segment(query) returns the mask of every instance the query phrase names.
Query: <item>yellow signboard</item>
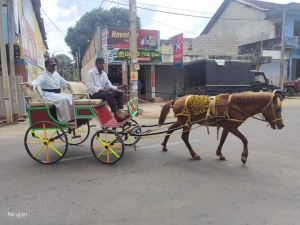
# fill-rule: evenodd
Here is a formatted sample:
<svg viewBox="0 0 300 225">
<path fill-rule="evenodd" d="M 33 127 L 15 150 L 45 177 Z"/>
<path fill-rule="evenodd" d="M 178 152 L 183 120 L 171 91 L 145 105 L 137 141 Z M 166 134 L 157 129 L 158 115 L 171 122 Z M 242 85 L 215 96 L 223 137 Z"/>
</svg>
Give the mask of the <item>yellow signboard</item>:
<svg viewBox="0 0 300 225">
<path fill-rule="evenodd" d="M 131 80 L 138 80 L 138 73 L 136 72 L 131 72 Z"/>
</svg>

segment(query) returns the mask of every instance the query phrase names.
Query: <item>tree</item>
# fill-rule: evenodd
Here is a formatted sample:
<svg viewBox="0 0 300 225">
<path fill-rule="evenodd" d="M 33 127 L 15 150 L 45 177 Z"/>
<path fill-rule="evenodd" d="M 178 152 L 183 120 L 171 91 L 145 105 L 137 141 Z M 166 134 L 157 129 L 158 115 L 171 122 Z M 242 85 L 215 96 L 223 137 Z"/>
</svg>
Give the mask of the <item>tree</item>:
<svg viewBox="0 0 300 225">
<path fill-rule="evenodd" d="M 64 54 L 59 54 L 55 56 L 55 57 L 58 63 L 57 68 L 57 72 L 65 79 L 69 81 L 73 81 L 74 80 L 73 77 L 74 64 L 72 59 L 68 56 Z"/>
<path fill-rule="evenodd" d="M 113 27 L 120 27 L 129 28 L 129 9 L 115 8 L 115 7 L 108 10 L 104 10 L 101 8 L 93 10 L 84 14 L 78 22 L 77 20 L 75 27 L 69 27 L 67 34 L 65 38 L 65 41 L 72 51 L 72 54 L 75 56 L 78 51 L 78 47 L 80 47 L 80 55 L 81 60 L 88 46 L 89 42 L 94 34 L 96 27 L 100 26 Z M 137 17 L 137 28 L 139 29 L 141 26 L 141 22 L 139 17 Z"/>
</svg>

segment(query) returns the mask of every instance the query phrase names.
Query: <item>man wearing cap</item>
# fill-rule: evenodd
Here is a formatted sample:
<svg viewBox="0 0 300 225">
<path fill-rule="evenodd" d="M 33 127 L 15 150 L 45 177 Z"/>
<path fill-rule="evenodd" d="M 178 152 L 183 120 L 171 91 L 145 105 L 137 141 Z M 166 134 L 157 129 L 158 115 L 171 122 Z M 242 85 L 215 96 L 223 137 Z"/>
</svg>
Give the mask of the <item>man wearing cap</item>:
<svg viewBox="0 0 300 225">
<path fill-rule="evenodd" d="M 87 74 L 87 91 L 90 96 L 91 99 L 102 99 L 108 102 L 109 105 L 114 115 L 115 119 L 119 122 L 125 119 L 127 117 L 124 117 L 119 111 L 118 113 L 118 109 L 123 109 L 123 95 L 121 91 L 121 90 L 126 88 L 126 84 L 123 84 L 119 86 L 113 86 L 109 80 L 107 74 L 103 71 L 105 62 L 104 59 L 100 57 L 96 59 L 95 64 L 95 68 L 91 69 Z"/>
<path fill-rule="evenodd" d="M 45 61 L 45 65 L 46 69 L 38 75 L 37 79 L 30 83 L 25 83 L 26 87 L 28 87 L 32 90 L 39 86 L 41 87 L 42 91 L 42 96 L 46 102 L 47 101 L 54 102 L 56 107 L 57 117 L 59 121 L 64 122 L 68 122 L 74 119 L 74 114 L 73 99 L 71 94 L 61 93 L 61 86 L 67 87 L 68 82 L 59 75 L 55 70 L 57 63 L 55 59 L 49 59 Z"/>
</svg>

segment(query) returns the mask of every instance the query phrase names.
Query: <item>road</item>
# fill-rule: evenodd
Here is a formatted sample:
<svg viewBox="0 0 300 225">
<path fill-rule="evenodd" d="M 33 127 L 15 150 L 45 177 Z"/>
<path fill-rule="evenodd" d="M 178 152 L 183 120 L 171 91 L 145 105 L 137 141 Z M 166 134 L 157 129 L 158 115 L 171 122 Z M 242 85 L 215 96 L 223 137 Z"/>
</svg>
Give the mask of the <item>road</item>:
<svg viewBox="0 0 300 225">
<path fill-rule="evenodd" d="M 195 161 L 191 159 L 188 151 L 178 135 L 170 137 L 169 152 L 162 152 L 160 146 L 162 138 L 140 140 L 136 153 L 132 148 L 128 147 L 123 158 L 116 164 L 110 166 L 102 164 L 92 157 L 88 141 L 79 147 L 70 147 L 65 159 L 54 165 L 40 165 L 28 156 L 23 145 L 24 134 L 28 126 L 26 123 L 11 127 L 0 128 L 0 147 L 1 151 L 0 164 L 0 225 L 17 224 L 27 225 L 66 224 L 105 224 L 127 225 L 159 224 L 170 225 L 179 224 L 256 225 L 260 224 L 285 225 L 298 225 L 300 217 L 299 211 L 300 201 L 299 131 L 300 123 L 300 104 L 284 104 L 283 115 L 285 126 L 283 130 L 271 130 L 265 123 L 250 119 L 239 128 L 249 140 L 249 156 L 246 166 L 239 161 L 242 150 L 242 142 L 232 135 L 228 136 L 223 148 L 227 161 L 216 160 L 215 152 L 217 145 L 215 128 L 210 128 L 210 136 L 204 128 L 193 130 L 190 136 L 191 144 L 201 157 L 202 161 Z M 139 123 L 156 123 L 156 120 L 143 120 Z"/>
</svg>

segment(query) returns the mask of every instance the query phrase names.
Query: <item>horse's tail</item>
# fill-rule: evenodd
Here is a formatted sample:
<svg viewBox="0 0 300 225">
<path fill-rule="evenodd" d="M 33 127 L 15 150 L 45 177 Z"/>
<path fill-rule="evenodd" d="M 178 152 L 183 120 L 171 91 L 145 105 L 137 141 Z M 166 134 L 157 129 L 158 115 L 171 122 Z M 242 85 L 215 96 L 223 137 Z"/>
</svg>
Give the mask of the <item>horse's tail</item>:
<svg viewBox="0 0 300 225">
<path fill-rule="evenodd" d="M 162 108 L 159 119 L 158 124 L 159 128 L 165 121 L 167 116 L 170 111 L 170 109 L 173 104 L 175 100 L 170 100 L 172 101 L 168 101 Z"/>
</svg>

